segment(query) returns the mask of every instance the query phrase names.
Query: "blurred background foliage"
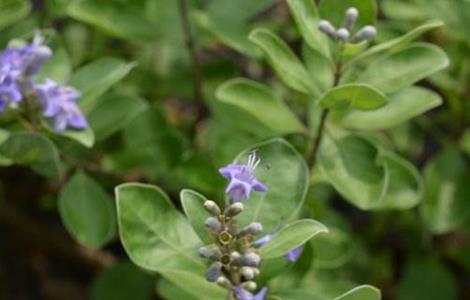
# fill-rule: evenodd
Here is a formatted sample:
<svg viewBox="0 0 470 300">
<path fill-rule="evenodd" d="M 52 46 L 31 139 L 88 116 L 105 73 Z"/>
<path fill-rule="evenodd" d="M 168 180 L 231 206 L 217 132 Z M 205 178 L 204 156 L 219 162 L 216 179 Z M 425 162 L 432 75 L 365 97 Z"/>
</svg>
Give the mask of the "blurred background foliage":
<svg viewBox="0 0 470 300">
<path fill-rule="evenodd" d="M 182 188 L 193 188 L 214 199 L 222 197 L 224 182 L 217 173 L 217 168 L 231 161 L 241 150 L 276 134 L 270 128 L 225 101 L 216 100 L 216 87 L 233 77 L 246 77 L 269 84 L 271 91 L 284 99 L 300 116 L 307 117 L 308 99 L 301 93 L 290 90 L 280 83 L 264 60 L 261 52 L 247 37 L 252 28 L 261 26 L 272 30 L 283 37 L 297 54 L 302 52 L 300 38 L 285 1 L 274 0 L 0 0 L 0 43 L 3 49 L 11 39 L 28 38 L 36 28 L 44 29 L 55 54 L 43 72 L 56 80 L 69 81 L 84 93 L 80 106 L 85 111 L 95 134 L 96 145 L 87 149 L 87 138 L 77 138 L 85 145 L 59 137 L 54 138 L 61 151 L 50 150 L 52 146 L 36 135 L 18 141 L 42 145 L 41 158 L 35 162 L 47 173 L 61 173 L 58 178 L 48 179 L 18 165 L 10 165 L 10 158 L 0 157 L 0 214 L 0 299 L 192 299 L 163 279 L 156 280 L 128 263 L 116 235 L 116 223 L 112 195 L 114 186 L 125 181 L 150 182 L 163 187 L 174 200 Z M 371 283 L 382 290 L 385 299 L 417 299 L 438 300 L 467 299 L 470 291 L 470 101 L 470 0 L 383 0 L 378 2 L 378 43 L 399 36 L 430 19 L 441 19 L 446 25 L 425 35 L 425 39 L 443 48 L 450 58 L 451 66 L 419 84 L 439 93 L 445 101 L 442 106 L 397 127 L 378 132 L 387 143 L 421 170 L 424 178 L 424 194 L 418 207 L 403 211 L 364 212 L 345 201 L 331 187 L 312 178 L 303 214 L 314 218 L 330 228 L 331 234 L 319 237 L 309 244 L 300 262 L 291 270 L 278 278 L 277 286 L 291 288 L 294 296 L 296 286 L 309 286 L 318 299 L 331 298 L 358 283 Z M 304 139 L 296 134 L 285 134 L 285 138 L 303 153 Z M 31 164 L 25 152 L 15 161 Z M 0 142 L 8 138 L 0 130 Z"/>
</svg>

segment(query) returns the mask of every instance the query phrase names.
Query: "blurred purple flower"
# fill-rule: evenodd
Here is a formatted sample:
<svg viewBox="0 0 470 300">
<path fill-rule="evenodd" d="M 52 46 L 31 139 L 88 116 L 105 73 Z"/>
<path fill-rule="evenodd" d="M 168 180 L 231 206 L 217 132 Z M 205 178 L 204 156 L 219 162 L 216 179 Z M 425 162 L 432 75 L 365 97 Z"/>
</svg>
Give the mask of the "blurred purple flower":
<svg viewBox="0 0 470 300">
<path fill-rule="evenodd" d="M 248 162 L 246 165 L 242 164 L 230 164 L 220 169 L 219 170 L 220 174 L 230 180 L 225 192 L 228 194 L 233 202 L 239 202 L 243 200 L 249 199 L 252 190 L 260 192 L 266 192 L 267 188 L 264 183 L 260 182 L 254 175 L 253 172 L 260 162 L 255 153 L 249 155 Z"/>
<path fill-rule="evenodd" d="M 43 38 L 37 32 L 32 42 L 23 47 L 9 47 L 0 53 L 0 111 L 2 111 L 6 105 L 20 102 L 23 98 L 22 85 L 30 83 L 31 79 L 30 77 L 38 72 L 44 61 L 48 59 L 51 56 L 52 52 L 49 47 L 45 46 L 43 43 Z"/>
<path fill-rule="evenodd" d="M 42 84 L 35 85 L 34 88 L 38 94 L 40 100 L 43 108 L 43 114 L 45 117 L 52 118 L 54 122 L 54 129 L 59 132 L 63 131 L 67 128 L 80 129 L 85 129 L 88 125 L 87 121 L 82 113 L 76 104 L 76 101 L 79 97 L 81 93 L 72 87 L 61 85 L 52 80 L 48 79 Z"/>
<path fill-rule="evenodd" d="M 239 300 L 264 300 L 266 296 L 267 290 L 267 288 L 265 287 L 260 290 L 257 294 L 253 294 L 247 291 L 240 287 L 236 287 L 235 290 L 236 295 Z"/>
<path fill-rule="evenodd" d="M 284 255 L 288 261 L 292 262 L 296 262 L 302 254 L 303 248 L 299 246 L 289 251 Z M 254 246 L 259 247 L 263 246 L 273 238 L 274 234 L 268 234 L 260 238 L 253 243 Z"/>
</svg>

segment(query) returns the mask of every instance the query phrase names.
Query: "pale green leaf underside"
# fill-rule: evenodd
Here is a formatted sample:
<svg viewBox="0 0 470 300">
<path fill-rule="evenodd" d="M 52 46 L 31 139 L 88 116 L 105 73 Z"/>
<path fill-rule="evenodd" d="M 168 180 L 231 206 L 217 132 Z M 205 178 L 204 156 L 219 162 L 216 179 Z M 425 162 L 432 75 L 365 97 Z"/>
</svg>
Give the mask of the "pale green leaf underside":
<svg viewBox="0 0 470 300">
<path fill-rule="evenodd" d="M 336 110 L 342 110 L 350 108 L 357 110 L 374 110 L 384 106 L 388 102 L 388 98 L 379 90 L 371 86 L 364 84 L 345 84 L 331 89 L 322 96 L 319 102 L 324 108 Z"/>
</svg>

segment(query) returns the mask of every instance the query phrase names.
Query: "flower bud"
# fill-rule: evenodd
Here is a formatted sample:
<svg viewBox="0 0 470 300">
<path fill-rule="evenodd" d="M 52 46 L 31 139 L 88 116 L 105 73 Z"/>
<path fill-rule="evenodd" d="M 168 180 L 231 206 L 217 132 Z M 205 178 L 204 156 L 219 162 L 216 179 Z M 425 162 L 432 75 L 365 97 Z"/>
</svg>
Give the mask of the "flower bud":
<svg viewBox="0 0 470 300">
<path fill-rule="evenodd" d="M 261 261 L 261 259 L 259 255 L 255 253 L 247 253 L 249 254 L 245 254 L 238 258 L 233 260 L 233 264 L 240 266 L 258 267 Z"/>
<path fill-rule="evenodd" d="M 230 282 L 226 277 L 222 276 L 221 276 L 216 280 L 218 281 L 216 281 L 218 285 L 222 287 L 227 289 L 231 289 L 232 287 L 231 283 Z"/>
<path fill-rule="evenodd" d="M 208 200 L 204 202 L 204 206 L 208 212 L 209 212 L 215 216 L 219 216 L 221 213 L 221 211 L 219 207 L 214 201 Z"/>
<path fill-rule="evenodd" d="M 248 282 L 243 282 L 240 286 L 244 289 L 250 291 L 255 291 L 257 288 L 257 284 L 255 282 L 251 281 L 246 281 Z"/>
<path fill-rule="evenodd" d="M 354 26 L 356 22 L 359 15 L 359 14 L 358 10 L 354 7 L 351 7 L 346 11 L 345 16 L 344 23 L 344 27 L 349 30 L 351 30 Z"/>
<path fill-rule="evenodd" d="M 209 217 L 206 221 L 205 223 L 207 227 L 211 229 L 212 231 L 216 232 L 220 232 L 222 230 L 222 226 L 220 222 L 216 218 L 212 217 Z"/>
<path fill-rule="evenodd" d="M 242 267 L 240 270 L 241 275 L 247 280 L 253 280 L 256 276 L 258 272 L 259 275 L 259 270 L 255 268 L 249 267 Z"/>
<path fill-rule="evenodd" d="M 370 25 L 364 27 L 354 35 L 353 40 L 353 42 L 358 43 L 363 41 L 372 39 L 377 33 L 376 29 L 374 26 L 370 26 Z"/>
<path fill-rule="evenodd" d="M 243 203 L 239 202 L 235 202 L 227 207 L 224 213 L 226 217 L 230 218 L 235 216 L 242 212 L 244 208 L 244 207 Z"/>
<path fill-rule="evenodd" d="M 339 40 L 343 42 L 347 42 L 350 36 L 350 35 L 349 31 L 345 28 L 341 28 L 337 30 L 335 35 Z"/>
<path fill-rule="evenodd" d="M 230 256 L 232 260 L 234 260 L 240 258 L 241 254 L 239 252 L 235 251 L 234 251 L 230 253 Z"/>
<path fill-rule="evenodd" d="M 222 255 L 222 254 L 219 248 L 215 245 L 211 245 L 207 246 L 204 246 L 200 248 L 199 249 L 199 254 L 203 257 L 213 259 L 219 259 Z"/>
<path fill-rule="evenodd" d="M 210 267 L 208 269 L 206 276 L 207 280 L 211 282 L 216 282 L 221 275 L 222 274 L 221 269 L 222 271 L 222 265 L 220 262 L 216 261 L 217 262 L 212 263 Z"/>
<path fill-rule="evenodd" d="M 321 20 L 319 23 L 319 27 L 320 31 L 321 31 L 326 34 L 330 36 L 331 37 L 335 37 L 336 31 L 336 30 L 334 27 L 329 21 L 325 20 Z"/>
<path fill-rule="evenodd" d="M 238 235 L 241 237 L 248 235 L 256 235 L 262 232 L 263 228 L 261 224 L 257 222 L 255 222 L 250 224 L 241 230 Z"/>
</svg>

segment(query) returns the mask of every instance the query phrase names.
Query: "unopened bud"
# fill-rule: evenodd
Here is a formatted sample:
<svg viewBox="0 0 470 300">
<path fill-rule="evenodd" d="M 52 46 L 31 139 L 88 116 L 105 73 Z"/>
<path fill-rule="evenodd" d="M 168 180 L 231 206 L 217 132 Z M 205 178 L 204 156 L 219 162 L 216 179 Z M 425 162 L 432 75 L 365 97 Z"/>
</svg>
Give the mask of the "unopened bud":
<svg viewBox="0 0 470 300">
<path fill-rule="evenodd" d="M 221 275 L 222 265 L 220 262 L 217 261 L 212 264 L 211 265 L 208 269 L 206 277 L 208 281 L 212 282 L 216 282 Z"/>
<path fill-rule="evenodd" d="M 341 28 L 337 30 L 335 35 L 340 41 L 347 42 L 350 36 L 350 35 L 349 31 L 345 28 Z"/>
<path fill-rule="evenodd" d="M 211 245 L 207 246 L 204 246 L 200 248 L 199 249 L 199 253 L 202 257 L 214 259 L 219 259 L 222 255 L 222 254 L 219 248 L 215 245 Z"/>
<path fill-rule="evenodd" d="M 204 206 L 208 212 L 209 212 L 215 216 L 219 216 L 221 213 L 221 211 L 219 207 L 214 201 L 208 200 L 204 202 Z"/>
<path fill-rule="evenodd" d="M 326 34 L 330 36 L 331 37 L 335 37 L 336 31 L 335 27 L 328 21 L 326 20 L 321 20 L 319 23 L 319 27 L 320 31 L 321 31 Z"/>
<path fill-rule="evenodd" d="M 220 221 L 213 217 L 209 217 L 206 221 L 205 223 L 207 227 L 211 229 L 212 231 L 216 232 L 220 232 L 222 230 L 222 226 L 220 222 Z"/>
<path fill-rule="evenodd" d="M 240 270 L 241 275 L 247 280 L 253 280 L 256 276 L 256 271 L 254 270 L 258 270 L 256 268 L 248 267 L 242 267 Z M 259 271 L 258 272 L 259 274 Z"/>
<path fill-rule="evenodd" d="M 257 284 L 255 282 L 251 281 L 246 281 L 248 282 L 243 282 L 240 286 L 244 289 L 248 291 L 255 291 L 257 288 Z"/>
<path fill-rule="evenodd" d="M 344 27 L 349 30 L 351 30 L 354 26 L 356 22 L 359 15 L 359 14 L 358 10 L 354 7 L 351 7 L 346 11 L 345 16 L 344 23 Z"/>
<path fill-rule="evenodd" d="M 235 251 L 234 251 L 230 253 L 230 256 L 232 260 L 234 260 L 240 258 L 241 254 L 239 252 Z"/>
<path fill-rule="evenodd" d="M 221 276 L 216 280 L 218 281 L 216 281 L 218 285 L 225 288 L 230 289 L 232 288 L 232 286 L 230 282 L 226 277 L 222 276 Z"/>
<path fill-rule="evenodd" d="M 244 208 L 244 207 L 243 203 L 239 202 L 235 202 L 227 207 L 224 213 L 226 217 L 230 218 L 235 216 L 242 212 Z"/>
<path fill-rule="evenodd" d="M 259 255 L 255 253 L 249 253 L 244 255 L 234 260 L 233 261 L 234 264 L 239 266 L 258 267 L 261 261 L 261 259 Z"/>
<path fill-rule="evenodd" d="M 353 38 L 353 42 L 354 42 L 358 43 L 363 41 L 372 39 L 377 33 L 377 31 L 375 27 L 370 25 L 364 27 L 359 31 L 357 32 Z"/>
<path fill-rule="evenodd" d="M 262 232 L 263 228 L 261 224 L 257 222 L 255 222 L 250 224 L 241 230 L 238 235 L 241 237 L 248 235 L 256 235 Z"/>
</svg>

